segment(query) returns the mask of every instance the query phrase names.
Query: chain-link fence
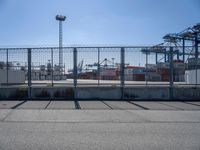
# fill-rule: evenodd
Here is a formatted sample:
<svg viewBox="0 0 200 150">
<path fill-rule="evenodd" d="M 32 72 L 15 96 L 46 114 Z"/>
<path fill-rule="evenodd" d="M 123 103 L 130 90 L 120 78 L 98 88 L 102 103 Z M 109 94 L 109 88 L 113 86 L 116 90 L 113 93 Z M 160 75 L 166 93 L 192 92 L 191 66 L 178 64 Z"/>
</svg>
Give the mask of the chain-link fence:
<svg viewBox="0 0 200 150">
<path fill-rule="evenodd" d="M 183 51 L 183 47 L 179 46 L 173 47 L 168 47 L 166 46 L 161 48 L 149 47 L 63 47 L 62 50 L 63 63 L 59 64 L 59 47 L 37 48 L 9 48 L 0 49 L 0 86 L 3 87 L 15 86 L 24 87 L 32 87 L 36 86 L 40 87 L 53 86 L 66 87 L 89 86 L 152 86 L 195 86 L 200 85 L 200 59 L 195 53 L 194 47 L 184 47 L 184 53 Z"/>
</svg>

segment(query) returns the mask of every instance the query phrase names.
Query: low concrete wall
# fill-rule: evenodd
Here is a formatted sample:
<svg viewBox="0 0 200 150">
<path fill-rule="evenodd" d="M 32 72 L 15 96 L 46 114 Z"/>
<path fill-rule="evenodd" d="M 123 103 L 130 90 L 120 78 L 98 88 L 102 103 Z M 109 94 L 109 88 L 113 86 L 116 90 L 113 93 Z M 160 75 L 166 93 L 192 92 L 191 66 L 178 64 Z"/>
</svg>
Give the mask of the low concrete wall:
<svg viewBox="0 0 200 150">
<path fill-rule="evenodd" d="M 107 100 L 112 99 L 121 99 L 122 95 L 121 89 L 118 87 L 79 87 L 81 88 L 77 88 L 76 98 L 79 99 L 109 99 Z"/>
<path fill-rule="evenodd" d="M 144 100 L 142 99 L 149 100 L 169 100 L 169 88 L 167 87 L 147 87 L 143 86 L 145 87 L 127 87 L 122 90 L 122 88 L 118 87 L 78 87 L 75 89 L 72 87 L 34 87 L 31 91 L 32 99 L 48 99 L 57 100 L 55 99 L 71 100 L 75 98 L 81 100 L 95 100 L 99 99 L 104 100 L 118 100 L 122 99 L 122 97 L 126 100 Z M 200 98 L 200 88 L 182 87 L 174 87 L 173 91 L 173 95 L 174 99 L 181 100 L 199 100 Z M 0 88 L 0 99 L 28 99 L 28 88 Z"/>
<path fill-rule="evenodd" d="M 124 93 L 124 98 L 127 99 L 161 99 L 166 100 L 164 99 L 169 99 L 169 88 L 165 87 L 131 87 L 129 88 L 125 88 Z"/>
<path fill-rule="evenodd" d="M 0 99 L 14 99 L 18 100 L 19 99 L 27 99 L 28 97 L 28 92 L 27 88 L 0 88 Z"/>
<path fill-rule="evenodd" d="M 184 87 L 180 87 L 178 88 L 174 88 L 173 90 L 173 94 L 175 99 L 186 100 L 184 99 L 191 100 L 195 100 L 193 99 L 198 100 L 200 100 L 200 88 L 192 88 Z"/>
<path fill-rule="evenodd" d="M 73 88 L 61 87 L 47 87 L 37 88 L 33 87 L 31 91 L 32 99 L 67 99 L 65 100 L 70 99 L 74 99 L 74 93 Z"/>
</svg>

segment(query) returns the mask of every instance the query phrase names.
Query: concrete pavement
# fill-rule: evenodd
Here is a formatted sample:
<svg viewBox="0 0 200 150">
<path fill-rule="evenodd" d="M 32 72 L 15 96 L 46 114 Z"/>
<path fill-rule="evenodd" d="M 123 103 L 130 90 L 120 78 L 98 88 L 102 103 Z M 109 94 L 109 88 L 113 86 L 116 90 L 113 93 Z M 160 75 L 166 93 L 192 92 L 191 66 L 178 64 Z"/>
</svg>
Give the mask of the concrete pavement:
<svg viewBox="0 0 200 150">
<path fill-rule="evenodd" d="M 5 122 L 54 122 L 79 123 L 98 122 L 121 123 L 148 123 L 157 122 L 161 123 L 166 122 L 166 123 L 183 122 L 195 122 L 199 123 L 200 121 L 200 111 L 178 111 L 166 110 L 168 111 L 160 110 L 39 110 L 31 109 L 33 110 L 23 109 L 1 109 L 0 112 L 0 121 Z"/>
<path fill-rule="evenodd" d="M 149 149 L 147 150 L 167 150 L 171 149 L 178 150 L 200 150 L 200 106 L 200 102 L 163 102 L 159 101 L 151 102 L 146 101 L 146 102 L 133 101 L 129 102 L 121 101 L 79 101 L 80 109 L 75 109 L 74 101 L 0 101 L 0 150 L 37 150 L 44 150 L 55 149 L 64 150 L 69 149 L 94 150 L 134 150 L 132 149 L 141 150 Z"/>
<path fill-rule="evenodd" d="M 188 101 L 183 101 L 185 102 L 177 101 L 105 101 L 100 101 L 96 100 L 98 101 L 77 101 L 80 106 L 80 109 L 89 109 L 93 110 L 100 109 L 110 109 L 119 110 L 123 109 L 138 110 L 200 110 L 200 101 L 194 101 L 196 102 Z M 20 100 L 16 101 L 0 101 L 0 109 L 75 109 L 75 102 L 73 101 L 47 101 L 49 100 L 43 101 L 25 101 Z"/>
<path fill-rule="evenodd" d="M 171 149 L 182 150 L 199 150 L 200 146 L 200 111 L 185 111 L 163 110 L 57 110 L 15 109 L 0 109 L 0 150 L 24 150 L 28 149 L 31 150 L 39 149 L 43 150 L 50 149 L 60 149 L 58 150 L 72 149 L 93 150 L 91 149 L 102 150 L 109 150 L 113 149 L 118 150 L 133 150 L 131 149 L 142 150 L 146 149 L 150 150 L 161 149 L 167 150 Z"/>
</svg>

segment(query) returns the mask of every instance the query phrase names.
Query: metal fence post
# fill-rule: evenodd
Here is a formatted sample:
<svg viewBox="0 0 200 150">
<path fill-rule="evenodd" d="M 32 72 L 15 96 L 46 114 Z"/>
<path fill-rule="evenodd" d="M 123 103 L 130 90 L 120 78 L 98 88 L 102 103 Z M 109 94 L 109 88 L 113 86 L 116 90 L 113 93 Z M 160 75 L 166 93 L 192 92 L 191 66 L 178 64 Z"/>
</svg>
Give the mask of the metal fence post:
<svg viewBox="0 0 200 150">
<path fill-rule="evenodd" d="M 74 83 L 74 87 L 77 87 L 77 48 L 74 48 L 73 55 L 73 73 L 74 81 L 73 79 Z"/>
<path fill-rule="evenodd" d="M 53 68 L 54 70 L 53 65 L 53 48 L 51 48 L 51 76 L 52 84 L 52 88 L 54 86 L 53 79 L 54 75 L 53 77 Z"/>
<path fill-rule="evenodd" d="M 185 62 L 185 39 L 183 37 L 183 45 L 182 43 L 183 47 L 183 51 L 182 49 L 183 55 L 183 62 Z"/>
<path fill-rule="evenodd" d="M 170 51 L 167 56 L 168 57 L 167 60 L 168 64 L 170 61 L 170 56 L 171 58 L 170 54 L 171 56 Z"/>
<path fill-rule="evenodd" d="M 100 48 L 98 48 L 98 71 L 97 69 L 98 76 L 97 74 L 98 78 L 98 87 L 100 84 Z"/>
<path fill-rule="evenodd" d="M 179 51 L 179 49 L 177 52 L 177 60 L 179 60 L 179 54 L 180 56 Z"/>
<path fill-rule="evenodd" d="M 31 99 L 32 98 L 31 91 L 32 90 L 31 87 L 32 89 L 31 76 L 31 50 L 29 47 L 28 52 L 28 99 Z"/>
<path fill-rule="evenodd" d="M 77 79 L 78 75 L 77 68 L 77 48 L 74 48 L 73 53 L 73 74 L 74 80 L 73 78 L 74 84 L 74 89 L 73 87 L 74 91 L 74 97 L 75 107 L 76 109 L 80 109 L 80 106 L 77 99 Z"/>
<path fill-rule="evenodd" d="M 195 38 L 195 58 L 198 59 L 198 43 L 199 43 L 198 39 L 198 35 L 196 35 Z"/>
<path fill-rule="evenodd" d="M 6 81 L 8 87 L 8 64 L 9 66 L 8 61 L 8 48 L 6 51 Z"/>
<path fill-rule="evenodd" d="M 158 62 L 158 53 L 156 51 L 156 57 L 155 55 L 156 59 L 156 65 Z"/>
<path fill-rule="evenodd" d="M 164 60 L 166 64 L 167 61 L 167 52 L 165 48 L 164 55 Z"/>
<path fill-rule="evenodd" d="M 196 61 L 195 69 L 195 73 L 196 87 L 197 85 L 198 80 L 197 82 L 198 79 L 197 75 L 198 76 L 197 70 L 199 68 L 197 67 L 198 63 L 198 54 L 199 56 L 198 51 L 198 43 L 199 43 L 198 39 L 198 35 L 196 33 L 195 40 L 195 63 Z"/>
<path fill-rule="evenodd" d="M 170 74 L 169 78 L 170 82 L 169 80 L 170 83 L 169 92 L 169 99 L 172 100 L 173 100 L 173 68 L 174 70 L 173 61 L 173 47 L 170 47 L 169 57 L 170 59 L 169 58 L 170 65 L 170 69 L 169 76 Z"/>
<path fill-rule="evenodd" d="M 121 51 L 121 58 L 120 73 L 120 78 L 121 76 L 120 80 L 121 84 L 120 83 L 121 87 L 121 91 L 122 95 L 121 94 L 121 99 L 124 99 L 124 83 L 125 79 L 124 75 L 125 69 L 125 50 L 122 46 Z"/>
<path fill-rule="evenodd" d="M 73 76 L 74 90 L 74 99 L 78 98 L 77 97 L 77 88 L 76 90 L 77 84 L 77 48 L 74 48 L 73 53 Z"/>
<path fill-rule="evenodd" d="M 145 73 L 145 83 L 147 87 L 148 81 L 148 77 L 149 75 L 147 70 L 148 70 L 147 66 L 148 62 L 148 52 L 146 50 L 146 60 Z"/>
<path fill-rule="evenodd" d="M 195 58 L 195 84 L 197 87 L 198 81 L 198 74 L 197 69 L 198 71 L 198 65 L 197 67 L 198 63 L 198 58 Z"/>
</svg>

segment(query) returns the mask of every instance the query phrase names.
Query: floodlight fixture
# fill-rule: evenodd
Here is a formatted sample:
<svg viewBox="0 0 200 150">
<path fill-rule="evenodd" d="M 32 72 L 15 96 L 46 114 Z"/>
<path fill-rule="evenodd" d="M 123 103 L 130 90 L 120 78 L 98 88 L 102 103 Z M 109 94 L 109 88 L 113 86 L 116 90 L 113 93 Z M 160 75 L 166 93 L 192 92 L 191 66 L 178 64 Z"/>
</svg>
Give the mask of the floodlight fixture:
<svg viewBox="0 0 200 150">
<path fill-rule="evenodd" d="M 65 21 L 66 17 L 67 16 L 60 15 L 56 15 L 56 20 L 61 21 Z"/>
</svg>

